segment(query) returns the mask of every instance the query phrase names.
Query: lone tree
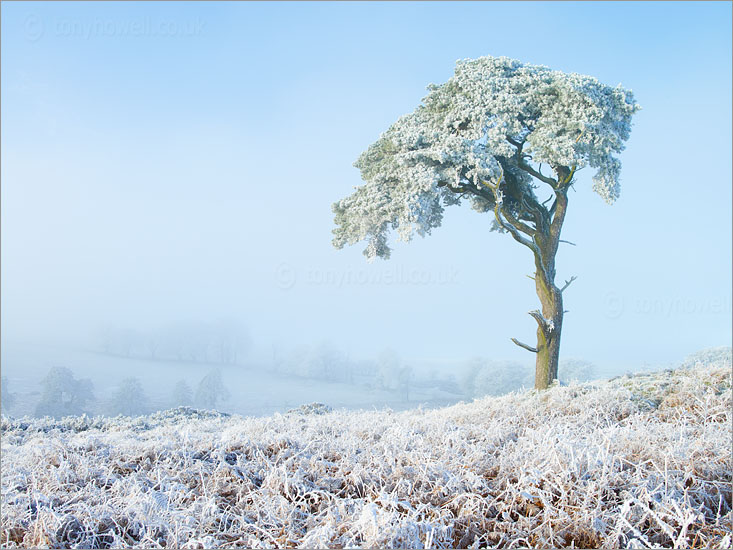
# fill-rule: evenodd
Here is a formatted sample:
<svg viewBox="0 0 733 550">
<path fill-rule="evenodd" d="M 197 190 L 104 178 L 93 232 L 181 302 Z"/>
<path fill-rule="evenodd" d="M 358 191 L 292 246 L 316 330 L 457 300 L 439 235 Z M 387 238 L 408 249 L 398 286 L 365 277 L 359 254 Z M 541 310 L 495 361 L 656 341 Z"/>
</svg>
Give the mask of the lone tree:
<svg viewBox="0 0 733 550">
<path fill-rule="evenodd" d="M 94 400 L 93 385 L 90 379 L 76 379 L 71 370 L 65 367 L 52 367 L 41 382 L 43 390 L 40 402 L 36 405 L 35 416 L 51 416 L 57 418 L 80 415 L 84 413 L 88 402 Z"/>
<path fill-rule="evenodd" d="M 211 409 L 215 409 L 220 400 L 227 400 L 231 395 L 223 383 L 220 369 L 216 368 L 208 373 L 200 382 L 197 388 L 195 400 L 199 405 Z"/>
<path fill-rule="evenodd" d="M 630 133 L 632 115 L 640 109 L 629 90 L 609 87 L 592 77 L 555 71 L 506 58 L 485 57 L 458 62 L 454 76 L 442 85 L 429 85 L 429 93 L 415 111 L 398 119 L 355 163 L 365 183 L 349 196 L 333 205 L 336 226 L 333 244 L 337 248 L 367 240 L 366 257 L 390 258 L 387 236 L 390 228 L 397 230 L 400 240 L 409 241 L 415 232 L 423 237 L 441 224 L 444 208 L 468 200 L 476 211 L 493 215 L 491 229 L 506 234 L 532 251 L 536 270 L 533 276 L 542 309 L 529 312 L 538 324 L 536 345 L 532 347 L 512 338 L 513 343 L 536 354 L 535 388 L 544 389 L 557 377 L 560 340 L 563 317 L 563 293 L 575 276 L 559 287 L 555 283 L 555 259 L 568 206 L 568 191 L 578 170 L 589 166 L 595 169 L 592 188 L 610 204 L 619 196 L 620 161 L 613 155 L 622 151 Z"/>
<path fill-rule="evenodd" d="M 185 380 L 179 380 L 176 384 L 173 389 L 171 403 L 171 407 L 189 406 L 193 406 L 193 392 L 191 388 Z"/>
<path fill-rule="evenodd" d="M 144 414 L 148 411 L 149 403 L 141 382 L 138 378 L 132 377 L 127 377 L 121 381 L 116 391 L 112 397 L 108 407 L 110 415 L 117 415 L 132 416 Z"/>
</svg>

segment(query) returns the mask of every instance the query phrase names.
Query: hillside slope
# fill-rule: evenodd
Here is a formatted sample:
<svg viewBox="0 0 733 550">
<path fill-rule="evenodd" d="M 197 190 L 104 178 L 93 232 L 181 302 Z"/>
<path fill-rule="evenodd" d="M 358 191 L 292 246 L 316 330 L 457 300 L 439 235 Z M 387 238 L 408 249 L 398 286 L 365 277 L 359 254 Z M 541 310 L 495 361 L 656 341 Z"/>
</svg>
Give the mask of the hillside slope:
<svg viewBox="0 0 733 550">
<path fill-rule="evenodd" d="M 697 365 L 687 368 L 481 400 L 437 410 L 352 412 L 278 415 L 255 419 L 180 409 L 134 419 L 69 418 L 61 421 L 2 419 L 2 546 L 63 547 L 416 547 L 655 547 L 731 547 L 732 514 L 731 509 L 731 365 Z"/>
</svg>

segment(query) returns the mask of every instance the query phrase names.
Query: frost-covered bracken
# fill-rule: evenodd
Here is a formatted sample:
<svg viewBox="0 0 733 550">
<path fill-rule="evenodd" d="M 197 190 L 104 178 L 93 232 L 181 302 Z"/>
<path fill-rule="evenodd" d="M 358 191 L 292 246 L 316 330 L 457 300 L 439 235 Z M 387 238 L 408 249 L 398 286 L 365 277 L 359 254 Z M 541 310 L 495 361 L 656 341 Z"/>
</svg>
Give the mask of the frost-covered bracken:
<svg viewBox="0 0 733 550">
<path fill-rule="evenodd" d="M 512 394 L 436 410 L 344 412 L 316 404 L 269 418 L 245 418 L 183 408 L 138 418 L 2 419 L 2 494 L 0 545 L 9 547 L 328 548 L 606 547 L 613 548 L 732 548 L 733 513 L 731 509 L 731 363 L 708 366 L 699 361 L 688 368 Z"/>
<path fill-rule="evenodd" d="M 537 353 L 536 387 L 545 388 L 556 378 L 563 310 L 561 294 L 572 279 L 561 289 L 555 286 L 555 258 L 568 202 L 567 192 L 578 169 L 591 168 L 593 189 L 610 204 L 619 196 L 620 153 L 630 134 L 632 116 L 639 108 L 630 90 L 605 85 L 593 77 L 556 71 L 506 58 L 485 57 L 458 62 L 454 76 L 442 85 L 433 85 L 416 110 L 395 122 L 355 163 L 365 183 L 351 195 L 333 205 L 336 225 L 334 243 L 337 248 L 366 240 L 365 256 L 389 258 L 388 231 L 395 230 L 401 240 L 409 241 L 415 233 L 424 237 L 441 224 L 445 207 L 469 201 L 478 212 L 491 212 L 494 229 L 510 234 L 517 241 L 531 249 L 535 257 L 537 289 L 543 311 L 531 312 L 538 324 L 536 348 L 514 340 L 519 346 Z M 546 202 L 536 191 L 542 186 L 550 195 Z"/>
</svg>

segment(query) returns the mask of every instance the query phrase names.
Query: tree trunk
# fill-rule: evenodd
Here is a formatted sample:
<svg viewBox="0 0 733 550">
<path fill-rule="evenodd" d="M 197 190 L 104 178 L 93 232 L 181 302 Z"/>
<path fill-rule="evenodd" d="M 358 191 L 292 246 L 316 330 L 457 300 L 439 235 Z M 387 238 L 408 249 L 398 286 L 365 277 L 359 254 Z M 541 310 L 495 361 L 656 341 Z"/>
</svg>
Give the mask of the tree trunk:
<svg viewBox="0 0 733 550">
<path fill-rule="evenodd" d="M 560 236 L 568 204 L 567 194 L 575 169 L 562 166 L 553 167 L 557 176 L 557 180 L 543 176 L 522 163 L 522 144 L 516 144 L 510 140 L 517 148 L 518 167 L 552 186 L 555 194 L 555 201 L 549 209 L 538 202 L 531 189 L 523 196 L 513 198 L 522 202 L 522 207 L 526 209 L 524 218 L 504 205 L 504 190 L 508 189 L 509 180 L 501 189 L 500 185 L 504 179 L 504 166 L 498 182 L 494 184 L 483 182 L 493 192 L 495 200 L 494 215 L 499 226 L 510 233 L 514 239 L 533 250 L 536 270 L 534 278 L 542 309 L 529 312 L 538 324 L 537 335 L 537 344 L 534 348 L 513 338 L 515 344 L 536 354 L 535 389 L 546 389 L 557 379 L 560 343 L 564 311 L 562 293 L 576 277 L 571 277 L 561 289 L 555 285 L 555 259 L 560 241 Z M 529 221 L 534 227 L 524 222 Z"/>
<path fill-rule="evenodd" d="M 537 274 L 537 293 L 542 305 L 541 318 L 535 317 L 538 323 L 537 333 L 535 387 L 537 389 L 546 389 L 558 376 L 559 355 L 563 317 L 563 308 L 562 295 L 559 289 L 551 282 L 542 281 L 541 277 Z"/>
<path fill-rule="evenodd" d="M 569 283 L 561 290 L 554 284 L 555 274 L 555 257 L 559 246 L 561 230 L 567 208 L 567 197 L 565 189 L 556 191 L 557 198 L 555 216 L 546 234 L 536 237 L 538 248 L 535 258 L 536 271 L 535 276 L 537 293 L 542 307 L 541 314 L 534 312 L 530 313 L 538 323 L 537 333 L 535 389 L 547 389 L 558 376 L 559 353 L 564 310 L 563 306 L 562 293 Z"/>
</svg>

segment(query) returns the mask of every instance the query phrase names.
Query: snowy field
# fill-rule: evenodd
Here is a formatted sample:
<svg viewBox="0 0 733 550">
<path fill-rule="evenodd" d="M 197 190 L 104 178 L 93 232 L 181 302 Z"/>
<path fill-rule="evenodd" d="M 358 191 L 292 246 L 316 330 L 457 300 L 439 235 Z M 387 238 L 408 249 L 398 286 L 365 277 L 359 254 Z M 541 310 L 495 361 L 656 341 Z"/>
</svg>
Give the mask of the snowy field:
<svg viewBox="0 0 733 550">
<path fill-rule="evenodd" d="M 718 362 L 606 381 L 489 398 L 435 410 L 350 412 L 317 408 L 257 419 L 180 409 L 137 418 L 69 418 L 62 420 L 2 419 L 2 546 L 7 547 L 308 547 L 408 547 L 412 548 L 493 547 L 661 547 L 730 548 L 733 519 L 731 508 L 731 364 Z"/>
</svg>

